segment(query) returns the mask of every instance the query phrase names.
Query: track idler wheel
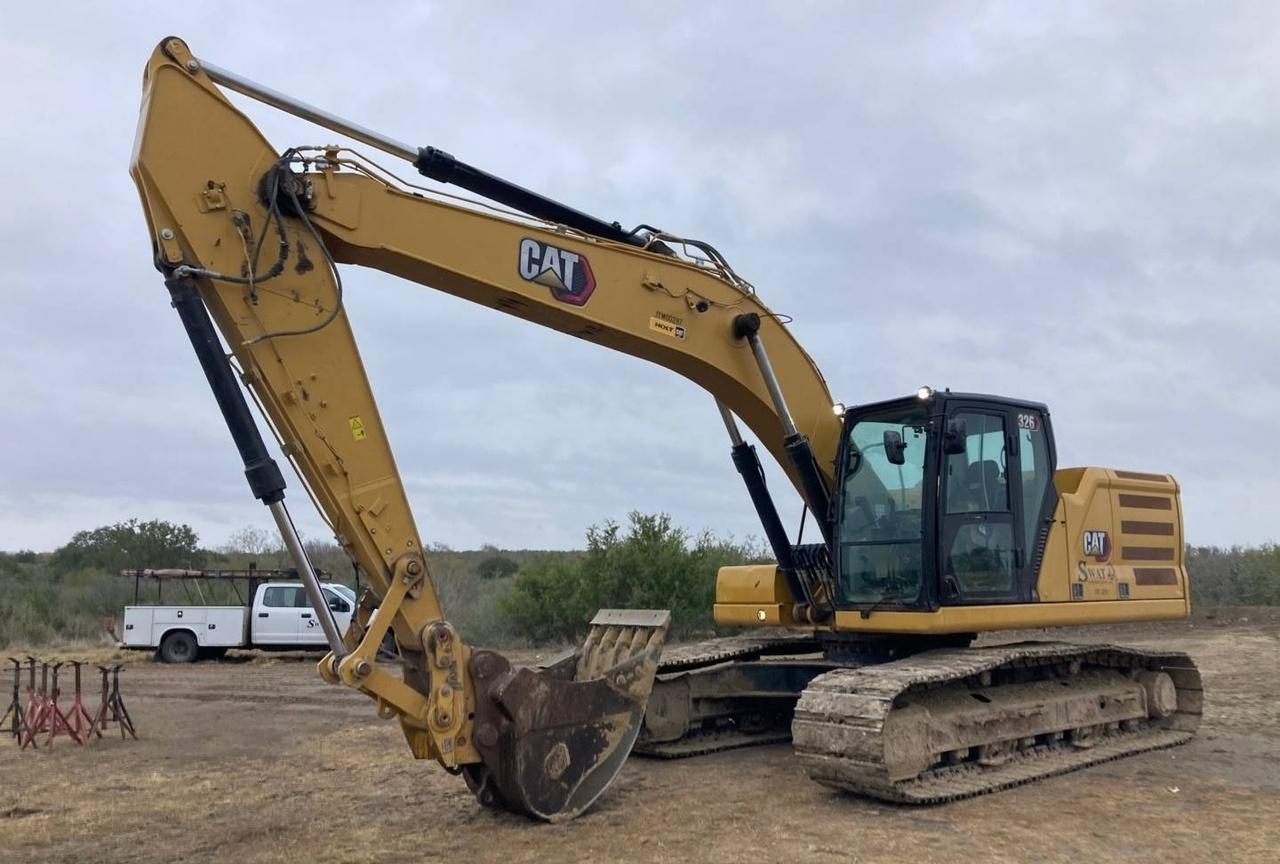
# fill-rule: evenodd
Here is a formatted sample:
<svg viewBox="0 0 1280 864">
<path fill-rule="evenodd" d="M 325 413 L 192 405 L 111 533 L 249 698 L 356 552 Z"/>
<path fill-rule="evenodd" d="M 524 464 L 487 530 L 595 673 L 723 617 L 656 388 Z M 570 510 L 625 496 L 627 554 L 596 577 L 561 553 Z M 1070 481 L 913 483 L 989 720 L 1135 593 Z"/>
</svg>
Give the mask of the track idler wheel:
<svg viewBox="0 0 1280 864">
<path fill-rule="evenodd" d="M 508 659 L 492 651 L 474 650 L 469 665 L 476 692 L 474 743 L 483 761 L 463 768 L 468 785 L 482 804 L 504 808 L 550 822 L 570 819 L 587 809 L 611 783 L 628 756 L 640 730 L 670 619 L 668 610 L 601 610 L 591 622 L 591 629 L 582 649 L 547 667 L 513 669 Z"/>
</svg>

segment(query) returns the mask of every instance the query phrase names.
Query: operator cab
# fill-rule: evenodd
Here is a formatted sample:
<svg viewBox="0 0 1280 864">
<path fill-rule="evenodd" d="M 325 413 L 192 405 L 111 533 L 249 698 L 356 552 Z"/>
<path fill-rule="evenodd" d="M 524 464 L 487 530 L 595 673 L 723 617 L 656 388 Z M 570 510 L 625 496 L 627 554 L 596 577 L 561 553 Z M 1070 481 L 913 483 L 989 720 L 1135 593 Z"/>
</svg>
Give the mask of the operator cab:
<svg viewBox="0 0 1280 864">
<path fill-rule="evenodd" d="M 1056 457 L 1046 405 L 986 395 L 940 392 L 922 387 L 915 396 L 855 407 L 845 412 L 834 505 L 835 570 L 838 608 L 868 611 L 872 609 L 931 610 L 948 605 L 1034 602 L 1040 560 L 1057 496 L 1052 481 Z"/>
</svg>

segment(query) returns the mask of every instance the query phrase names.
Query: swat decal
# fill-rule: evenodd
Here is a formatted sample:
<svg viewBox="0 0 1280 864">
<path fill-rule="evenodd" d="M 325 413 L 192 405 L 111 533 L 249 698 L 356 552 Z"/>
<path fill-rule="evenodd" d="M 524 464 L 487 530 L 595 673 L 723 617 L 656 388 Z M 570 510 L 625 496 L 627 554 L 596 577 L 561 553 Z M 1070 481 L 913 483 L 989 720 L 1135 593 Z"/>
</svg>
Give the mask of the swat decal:
<svg viewBox="0 0 1280 864">
<path fill-rule="evenodd" d="M 1099 562 L 1105 562 L 1110 558 L 1111 544 L 1107 531 L 1093 530 L 1085 530 L 1083 534 L 1083 554 L 1087 557 L 1092 557 Z"/>
<path fill-rule="evenodd" d="M 1076 577 L 1078 582 L 1108 582 L 1113 583 L 1117 581 L 1117 572 L 1115 567 L 1109 564 L 1095 565 L 1090 565 L 1078 560 Z"/>
<path fill-rule="evenodd" d="M 594 290 L 596 281 L 588 261 L 584 255 L 539 242 L 530 238 L 525 238 L 520 241 L 518 260 L 518 271 L 523 280 L 548 287 L 556 300 L 578 306 L 584 306 Z"/>
</svg>

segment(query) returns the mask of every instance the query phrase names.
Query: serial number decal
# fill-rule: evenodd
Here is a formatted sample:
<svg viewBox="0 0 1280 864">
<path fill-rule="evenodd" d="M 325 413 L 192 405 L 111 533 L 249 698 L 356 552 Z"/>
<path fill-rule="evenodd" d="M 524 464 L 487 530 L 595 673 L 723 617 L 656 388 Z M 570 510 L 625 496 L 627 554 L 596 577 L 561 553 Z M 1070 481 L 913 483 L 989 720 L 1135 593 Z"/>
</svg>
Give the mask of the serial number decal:
<svg viewBox="0 0 1280 864">
<path fill-rule="evenodd" d="M 685 339 L 686 333 L 684 326 L 680 323 L 675 323 L 681 320 L 672 316 L 667 316 L 659 313 L 659 315 L 651 317 L 649 326 L 651 330 L 664 334 L 673 338 L 681 340 Z"/>
<path fill-rule="evenodd" d="M 1017 424 L 1019 429 L 1032 432 L 1040 431 L 1039 417 L 1035 414 L 1027 414 L 1021 413 L 1017 415 Z"/>
</svg>

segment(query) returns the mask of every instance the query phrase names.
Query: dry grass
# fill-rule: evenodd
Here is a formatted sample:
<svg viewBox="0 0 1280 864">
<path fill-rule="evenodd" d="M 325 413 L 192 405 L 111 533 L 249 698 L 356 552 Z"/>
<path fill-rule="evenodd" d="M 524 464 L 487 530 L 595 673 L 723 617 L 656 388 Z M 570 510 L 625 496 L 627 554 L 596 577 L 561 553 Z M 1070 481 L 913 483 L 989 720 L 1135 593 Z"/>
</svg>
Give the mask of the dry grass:
<svg viewBox="0 0 1280 864">
<path fill-rule="evenodd" d="M 59 639 L 40 644 L 12 644 L 0 652 L 0 657 L 24 658 L 35 656 L 39 661 L 52 663 L 78 660 L 93 664 L 130 664 L 150 660 L 150 652 L 127 650 L 118 647 L 105 636 L 100 639 Z"/>
<path fill-rule="evenodd" d="M 1274 708 L 1280 692 L 1280 646 L 1273 626 L 1215 624 L 1108 629 L 1089 638 L 1164 645 L 1189 651 L 1202 666 L 1211 695 L 1201 736 L 1187 746 L 1124 760 L 1010 791 L 937 808 L 899 808 L 832 793 L 805 779 L 784 744 L 677 762 L 631 760 L 598 806 L 576 822 L 549 827 L 478 807 L 462 782 L 433 764 L 411 761 L 395 723 L 377 721 L 365 696 L 321 683 L 311 667 L 314 656 L 263 655 L 248 661 L 176 666 L 136 662 L 123 673 L 124 692 L 142 740 L 110 738 L 82 749 L 60 739 L 51 751 L 21 752 L 0 739 L 0 845 L 10 860 L 52 862 L 294 862 L 452 861 L 473 864 L 557 861 L 768 862 L 799 864 L 845 861 L 1121 862 L 1158 860 L 1223 864 L 1271 860 L 1280 842 L 1280 733 Z"/>
</svg>

